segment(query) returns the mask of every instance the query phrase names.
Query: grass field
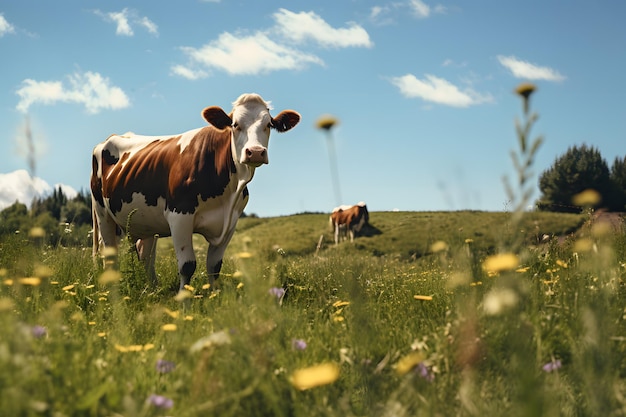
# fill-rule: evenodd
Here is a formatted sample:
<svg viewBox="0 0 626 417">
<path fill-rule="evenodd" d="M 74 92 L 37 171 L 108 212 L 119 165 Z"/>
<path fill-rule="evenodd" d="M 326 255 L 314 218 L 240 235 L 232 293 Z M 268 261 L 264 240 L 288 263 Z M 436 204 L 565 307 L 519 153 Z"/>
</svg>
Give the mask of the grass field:
<svg viewBox="0 0 626 417">
<path fill-rule="evenodd" d="M 306 214 L 275 218 L 243 218 L 226 255 L 219 291 L 205 288 L 206 270 L 200 266 L 185 297 L 176 297 L 176 261 L 168 239 L 160 240 L 157 267 L 160 285 L 152 289 L 128 245 L 122 247 L 115 267 L 105 271 L 92 263 L 90 248 L 48 247 L 41 237 L 7 236 L 0 242 L 0 411 L 7 416 L 560 416 L 626 416 L 626 307 L 624 286 L 626 243 L 624 229 L 595 221 L 588 215 L 529 213 L 519 222 L 508 213 L 463 212 L 393 213 L 372 212 L 366 236 L 334 246 L 326 214 Z M 197 240 L 198 260 L 203 260 L 204 244 Z"/>
</svg>

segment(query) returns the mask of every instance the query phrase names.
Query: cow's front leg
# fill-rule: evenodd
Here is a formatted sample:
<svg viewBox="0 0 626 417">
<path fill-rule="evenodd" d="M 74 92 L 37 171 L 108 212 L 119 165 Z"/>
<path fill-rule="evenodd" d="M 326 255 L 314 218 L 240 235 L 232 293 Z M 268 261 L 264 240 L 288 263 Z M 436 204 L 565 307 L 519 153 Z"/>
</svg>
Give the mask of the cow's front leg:
<svg viewBox="0 0 626 417">
<path fill-rule="evenodd" d="M 179 221 L 174 225 L 170 225 L 172 234 L 172 238 L 178 265 L 178 270 L 180 281 L 180 285 L 179 290 L 182 290 L 185 286 L 190 284 L 193 275 L 196 269 L 196 259 L 194 251 L 192 238 L 193 234 L 193 219 L 190 218 L 189 221 Z"/>
<path fill-rule="evenodd" d="M 215 282 L 218 278 L 222 267 L 224 253 L 234 233 L 235 229 L 233 227 L 219 244 L 210 244 L 207 253 L 206 265 L 209 283 L 209 288 L 215 289 Z"/>
</svg>

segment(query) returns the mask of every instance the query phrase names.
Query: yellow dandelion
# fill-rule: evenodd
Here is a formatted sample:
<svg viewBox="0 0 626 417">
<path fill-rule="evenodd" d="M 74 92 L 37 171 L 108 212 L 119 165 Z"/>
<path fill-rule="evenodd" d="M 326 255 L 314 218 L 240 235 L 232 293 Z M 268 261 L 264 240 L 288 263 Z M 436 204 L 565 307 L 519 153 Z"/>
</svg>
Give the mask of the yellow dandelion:
<svg viewBox="0 0 626 417">
<path fill-rule="evenodd" d="M 155 345 L 151 343 L 146 343 L 148 344 L 143 345 L 143 347 L 142 347 L 144 351 L 146 351 L 151 350 L 155 348 Z"/>
<path fill-rule="evenodd" d="M 164 324 L 161 328 L 163 331 L 168 332 L 173 332 L 177 330 L 177 325 L 173 323 L 167 323 L 169 324 Z"/>
<path fill-rule="evenodd" d="M 235 271 L 232 275 L 233 278 L 239 278 L 243 277 L 243 273 L 240 271 Z"/>
<path fill-rule="evenodd" d="M 96 322 L 94 321 L 89 321 L 87 324 L 91 326 L 95 326 L 96 324 Z"/>
<path fill-rule="evenodd" d="M 8 270 L 5 268 L 0 268 L 0 277 L 4 277 L 8 274 Z"/>
<path fill-rule="evenodd" d="M 333 307 L 337 308 L 349 305 L 351 303 L 348 301 L 342 301 L 340 300 L 333 303 Z"/>
<path fill-rule="evenodd" d="M 33 238 L 42 238 L 44 237 L 46 233 L 44 229 L 41 227 L 40 227 L 37 226 L 30 229 L 28 235 Z"/>
<path fill-rule="evenodd" d="M 183 320 L 188 321 L 193 321 L 194 319 L 194 317 L 190 315 L 186 315 L 183 319 Z"/>
<path fill-rule="evenodd" d="M 483 270 L 490 272 L 501 272 L 510 270 L 514 270 L 518 267 L 519 263 L 519 259 L 516 254 L 510 253 L 505 253 L 487 257 L 487 258 L 483 263 Z"/>
<path fill-rule="evenodd" d="M 99 284 L 104 286 L 110 284 L 115 283 L 120 281 L 122 277 L 120 272 L 119 271 L 111 270 L 107 270 L 102 273 L 98 279 Z"/>
<path fill-rule="evenodd" d="M 50 284 L 53 285 L 59 285 L 59 282 L 57 281 L 50 281 Z"/>
<path fill-rule="evenodd" d="M 244 283 L 242 282 L 240 282 L 236 287 L 236 289 L 240 289 L 244 287 Z"/>
<path fill-rule="evenodd" d="M 179 311 L 173 311 L 167 308 L 164 308 L 164 313 L 171 317 L 175 319 L 179 317 Z"/>
<path fill-rule="evenodd" d="M 432 296 L 422 295 L 414 295 L 413 298 L 417 300 L 426 301 L 430 301 L 434 298 Z"/>
<path fill-rule="evenodd" d="M 90 289 L 95 287 L 96 286 L 92 284 L 91 285 L 87 285 L 86 284 L 85 289 Z"/>
<path fill-rule="evenodd" d="M 190 291 L 183 289 L 179 291 L 174 298 L 176 301 L 181 302 L 185 300 L 186 299 L 191 298 L 194 296 L 193 295 Z"/>
<path fill-rule="evenodd" d="M 69 284 L 71 285 L 64 286 L 62 289 L 63 291 L 67 292 L 75 288 L 75 284 Z"/>
<path fill-rule="evenodd" d="M 18 278 L 18 282 L 23 285 L 30 286 L 39 286 L 41 283 L 41 278 L 37 277 L 24 277 L 19 279 Z"/>
<path fill-rule="evenodd" d="M 195 288 L 193 286 L 189 285 L 184 285 L 184 287 L 182 287 L 188 291 L 193 293 L 195 290 Z"/>
<path fill-rule="evenodd" d="M 473 243 L 473 239 L 469 238 L 466 238 L 465 241 L 466 244 L 470 244 Z"/>
<path fill-rule="evenodd" d="M 127 348 L 129 352 L 139 352 L 143 350 L 143 346 L 141 345 L 131 345 L 127 347 Z"/>
<path fill-rule="evenodd" d="M 471 282 L 469 285 L 473 287 L 482 285 L 483 284 L 482 281 L 477 281 L 475 282 Z"/>
<path fill-rule="evenodd" d="M 322 115 L 316 122 L 316 127 L 324 130 L 329 131 L 331 128 L 339 123 L 338 119 L 333 116 L 329 115 Z"/>
<path fill-rule="evenodd" d="M 13 279 L 6 279 L 3 281 L 3 285 L 8 286 L 12 286 L 14 283 Z"/>
<path fill-rule="evenodd" d="M 430 248 L 431 250 L 431 252 L 436 253 L 448 250 L 448 244 L 443 241 L 437 241 L 433 243 Z"/>
<path fill-rule="evenodd" d="M 566 262 L 559 260 L 558 261 L 557 259 L 556 264 L 562 268 L 568 269 L 566 268 L 568 268 L 568 264 Z"/>
<path fill-rule="evenodd" d="M 343 322 L 345 320 L 343 316 L 338 316 L 338 315 L 333 317 L 333 322 Z"/>
<path fill-rule="evenodd" d="M 249 252 L 240 252 L 235 255 L 235 256 L 240 259 L 247 259 L 252 257 L 253 255 Z"/>
<path fill-rule="evenodd" d="M 129 350 L 128 348 L 122 345 L 116 344 L 114 344 L 114 349 L 120 352 L 128 352 Z"/>
<path fill-rule="evenodd" d="M 424 355 L 418 351 L 414 351 L 402 357 L 396 364 L 395 369 L 398 374 L 403 375 L 411 370 L 420 363 L 424 361 Z"/>
<path fill-rule="evenodd" d="M 297 370 L 291 375 L 291 382 L 296 389 L 304 390 L 333 383 L 339 378 L 340 373 L 340 369 L 338 365 L 334 363 L 324 363 L 322 364 L 313 366 Z"/>
<path fill-rule="evenodd" d="M 534 84 L 530 83 L 522 83 L 515 89 L 515 93 L 523 97 L 524 99 L 528 99 L 533 92 L 536 91 L 536 87 Z"/>
<path fill-rule="evenodd" d="M 200 287 L 204 290 L 207 290 L 212 286 L 208 283 L 207 283 L 201 286 L 203 287 Z"/>
<path fill-rule="evenodd" d="M 591 189 L 587 189 L 573 196 L 572 201 L 574 205 L 581 206 L 593 206 L 601 202 L 601 197 L 600 193 L 595 190 Z"/>
<path fill-rule="evenodd" d="M 521 267 L 523 268 L 518 268 L 514 271 L 518 273 L 523 273 L 527 272 L 530 268 L 531 267 Z"/>
<path fill-rule="evenodd" d="M 105 332 L 98 332 L 97 335 L 98 337 L 102 338 L 106 337 L 107 333 Z"/>
<path fill-rule="evenodd" d="M 213 292 L 209 295 L 209 299 L 212 299 L 217 297 L 218 296 L 218 292 Z"/>
</svg>

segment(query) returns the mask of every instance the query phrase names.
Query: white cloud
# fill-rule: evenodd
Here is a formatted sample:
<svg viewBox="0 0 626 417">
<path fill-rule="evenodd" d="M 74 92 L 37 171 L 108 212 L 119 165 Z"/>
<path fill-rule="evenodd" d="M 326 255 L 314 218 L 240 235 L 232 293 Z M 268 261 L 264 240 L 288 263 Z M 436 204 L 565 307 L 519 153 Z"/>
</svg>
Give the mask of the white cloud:
<svg viewBox="0 0 626 417">
<path fill-rule="evenodd" d="M 174 74 L 190 80 L 194 80 L 206 78 L 209 74 L 202 70 L 196 70 L 186 67 L 182 65 L 176 65 L 171 67 L 171 71 L 173 75 Z"/>
<path fill-rule="evenodd" d="M 514 77 L 532 80 L 561 81 L 565 80 L 567 78 L 556 70 L 548 67 L 544 67 L 521 60 L 514 56 L 506 56 L 500 55 L 496 57 L 500 63 L 510 71 Z"/>
<path fill-rule="evenodd" d="M 298 70 L 312 64 L 324 66 L 324 61 L 314 54 L 305 52 L 296 46 L 309 40 L 320 46 L 340 48 L 355 47 L 369 47 L 373 45 L 366 31 L 360 26 L 352 22 L 343 28 L 334 28 L 313 12 L 294 13 L 285 9 L 280 9 L 274 15 L 275 25 L 267 30 L 249 34 L 224 32 L 216 39 L 198 48 L 186 46 L 180 48 L 188 58 L 188 63 L 171 66 L 171 74 L 194 80 L 208 76 L 211 70 L 220 70 L 232 75 L 251 75 L 281 70 Z"/>
<path fill-rule="evenodd" d="M 282 8 L 277 12 L 273 14 L 277 24 L 275 29 L 284 37 L 297 43 L 300 43 L 310 39 L 326 47 L 334 47 L 338 48 L 353 47 L 373 47 L 373 45 L 366 30 L 355 23 L 348 23 L 348 28 L 334 28 L 331 26 L 319 16 L 313 12 L 305 12 L 295 13 Z"/>
<path fill-rule="evenodd" d="M 66 102 L 83 104 L 88 113 L 94 114 L 103 109 L 119 109 L 128 107 L 130 103 L 128 98 L 121 88 L 110 85 L 109 79 L 103 77 L 98 73 L 87 72 L 83 73 L 75 73 L 69 76 L 69 86 L 64 86 L 61 81 L 38 81 L 30 79 L 23 80 L 21 87 L 16 92 L 21 99 L 15 108 L 25 114 L 32 104 L 39 103 L 46 105 L 54 104 L 58 102 Z"/>
<path fill-rule="evenodd" d="M 7 21 L 5 17 L 1 14 L 0 15 L 0 37 L 2 37 L 6 34 L 10 34 L 15 33 L 15 28 L 12 24 Z"/>
<path fill-rule="evenodd" d="M 151 34 L 158 35 L 158 26 L 147 17 L 140 17 L 135 10 L 125 8 L 118 12 L 110 12 L 106 13 L 99 10 L 94 10 L 95 14 L 103 18 L 107 22 L 113 22 L 116 26 L 116 34 L 120 36 L 134 36 L 134 31 L 130 23 L 139 25 L 143 27 Z"/>
<path fill-rule="evenodd" d="M 410 0 L 409 5 L 415 16 L 419 18 L 428 18 L 431 12 L 431 8 L 427 4 L 420 0 Z"/>
<path fill-rule="evenodd" d="M 61 184 L 56 184 L 52 186 L 42 179 L 37 177 L 31 177 L 26 170 L 23 169 L 4 174 L 0 173 L 0 211 L 18 201 L 29 206 L 34 197 L 45 197 L 52 193 L 54 189 L 60 187 L 66 196 L 71 199 L 77 195 L 77 191 L 70 186 Z"/>
<path fill-rule="evenodd" d="M 410 73 L 403 76 L 391 78 L 392 84 L 399 88 L 402 95 L 409 98 L 420 98 L 425 101 L 456 107 L 466 107 L 492 101 L 492 96 L 488 94 L 480 94 L 469 88 L 462 90 L 446 80 L 432 75 L 426 74 L 424 79 L 419 79 Z"/>
<path fill-rule="evenodd" d="M 233 75 L 257 74 L 272 71 L 290 69 L 299 69 L 310 63 L 323 65 L 323 61 L 314 55 L 308 54 L 273 41 L 266 34 L 259 32 L 252 36 L 244 36 L 238 37 L 225 31 L 216 40 L 199 48 L 187 47 L 182 48 L 183 52 L 189 57 L 193 64 L 221 70 Z M 179 65 L 172 68 L 173 72 L 183 76 L 186 68 Z M 191 74 L 196 74 L 198 70 L 189 70 Z"/>
</svg>

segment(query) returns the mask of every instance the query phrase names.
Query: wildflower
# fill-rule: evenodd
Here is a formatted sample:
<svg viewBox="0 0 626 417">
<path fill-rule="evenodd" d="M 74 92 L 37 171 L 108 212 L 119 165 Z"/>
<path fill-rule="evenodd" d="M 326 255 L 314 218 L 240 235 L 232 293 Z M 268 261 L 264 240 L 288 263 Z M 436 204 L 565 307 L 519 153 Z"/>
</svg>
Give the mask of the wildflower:
<svg viewBox="0 0 626 417">
<path fill-rule="evenodd" d="M 240 289 L 244 287 L 244 283 L 240 282 L 236 287 L 238 289 Z"/>
<path fill-rule="evenodd" d="M 252 254 L 249 252 L 239 252 L 241 253 L 237 253 L 235 256 L 240 259 L 248 259 L 252 257 Z"/>
<path fill-rule="evenodd" d="M 601 195 L 595 190 L 591 189 L 587 189 L 573 196 L 572 201 L 574 205 L 581 206 L 593 206 L 601 202 Z"/>
<path fill-rule="evenodd" d="M 298 390 L 305 390 L 319 386 L 326 385 L 332 383 L 338 379 L 340 371 L 339 366 L 334 363 L 324 363 L 322 364 L 297 370 L 292 375 L 291 382 Z"/>
<path fill-rule="evenodd" d="M 33 337 L 37 338 L 41 338 L 47 335 L 47 331 L 45 327 L 38 325 L 36 325 L 31 328 L 31 333 Z"/>
<path fill-rule="evenodd" d="M 433 298 L 432 296 L 420 295 L 414 295 L 413 298 L 417 300 L 427 301 L 431 301 Z"/>
<path fill-rule="evenodd" d="M 301 339 L 292 339 L 292 348 L 296 350 L 305 350 L 307 347 L 307 342 Z"/>
<path fill-rule="evenodd" d="M 45 230 L 41 227 L 36 226 L 36 227 L 31 228 L 28 233 L 30 237 L 37 238 L 42 238 L 44 237 L 46 233 Z"/>
<path fill-rule="evenodd" d="M 172 372 L 175 368 L 176 367 L 175 363 L 167 360 L 162 359 L 158 359 L 156 363 L 156 368 L 157 372 L 162 373 L 167 373 Z"/>
<path fill-rule="evenodd" d="M 536 89 L 535 85 L 530 83 L 521 83 L 515 90 L 516 93 L 521 96 L 526 100 L 530 97 L 530 96 Z"/>
<path fill-rule="evenodd" d="M 165 409 L 169 409 L 173 407 L 173 400 L 161 395 L 152 394 L 148 399 L 148 403 L 158 408 Z"/>
<path fill-rule="evenodd" d="M 342 301 L 340 300 L 333 303 L 333 307 L 337 307 L 335 308 L 346 306 L 350 304 L 350 302 L 348 301 Z"/>
<path fill-rule="evenodd" d="M 23 285 L 33 286 L 37 286 L 41 284 L 41 279 L 38 277 L 23 277 L 18 280 L 19 283 Z"/>
<path fill-rule="evenodd" d="M 424 356 L 421 352 L 417 351 L 413 351 L 400 359 L 397 363 L 395 368 L 397 373 L 401 375 L 405 374 L 416 367 L 420 363 L 424 361 Z"/>
<path fill-rule="evenodd" d="M 173 311 L 167 308 L 164 308 L 164 312 L 169 316 L 175 319 L 179 317 L 179 311 Z"/>
<path fill-rule="evenodd" d="M 161 328 L 163 331 L 168 332 L 173 332 L 177 330 L 177 325 L 173 323 L 168 323 L 170 324 L 164 324 Z"/>
<path fill-rule="evenodd" d="M 487 258 L 483 263 L 483 269 L 488 272 L 495 272 L 493 273 L 501 272 L 509 270 L 513 270 L 517 268 L 519 264 L 519 259 L 516 254 L 510 253 L 505 253 L 487 257 Z"/>
<path fill-rule="evenodd" d="M 518 294 L 513 289 L 507 288 L 503 288 L 501 289 L 493 289 L 486 295 L 483 304 L 483 310 L 489 315 L 497 315 L 506 310 L 516 306 L 519 300 Z"/>
<path fill-rule="evenodd" d="M 69 285 L 65 286 L 61 289 L 66 292 L 67 292 L 71 290 L 75 287 L 75 284 L 71 284 Z"/>
<path fill-rule="evenodd" d="M 181 302 L 185 300 L 185 299 L 192 298 L 193 296 L 193 294 L 189 291 L 185 289 L 181 289 L 174 298 L 177 301 Z"/>
<path fill-rule="evenodd" d="M 184 284 L 184 289 L 185 289 L 190 292 L 192 293 L 196 290 L 195 289 L 193 286 L 186 284 L 185 286 Z"/>
<path fill-rule="evenodd" d="M 433 243 L 430 248 L 431 250 L 431 252 L 436 253 L 445 251 L 448 249 L 448 245 L 443 241 L 437 241 Z"/>
<path fill-rule="evenodd" d="M 549 373 L 557 370 L 561 368 L 562 366 L 561 360 L 557 359 L 558 360 L 553 360 L 547 363 L 542 367 L 543 371 L 544 371 Z"/>
<path fill-rule="evenodd" d="M 316 125 L 317 128 L 322 129 L 328 131 L 334 126 L 338 123 L 338 119 L 330 115 L 323 115 L 317 120 Z"/>
<path fill-rule="evenodd" d="M 284 297 L 285 293 L 285 289 L 280 287 L 273 287 L 268 290 L 268 292 L 269 294 L 277 298 L 277 299 L 281 299 Z"/>
<path fill-rule="evenodd" d="M 431 369 L 427 366 L 426 366 L 424 362 L 419 362 L 415 368 L 415 372 L 421 377 L 426 380 L 426 381 L 431 382 L 433 381 L 435 376 Z"/>
</svg>

